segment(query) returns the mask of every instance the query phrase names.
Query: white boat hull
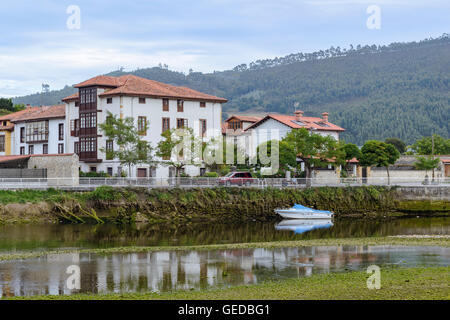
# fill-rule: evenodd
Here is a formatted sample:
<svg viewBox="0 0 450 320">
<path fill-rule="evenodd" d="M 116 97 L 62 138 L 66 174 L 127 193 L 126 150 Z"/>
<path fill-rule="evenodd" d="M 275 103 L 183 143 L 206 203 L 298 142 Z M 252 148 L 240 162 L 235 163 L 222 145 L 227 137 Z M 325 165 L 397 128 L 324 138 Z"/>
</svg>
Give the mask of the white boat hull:
<svg viewBox="0 0 450 320">
<path fill-rule="evenodd" d="M 326 213 L 318 212 L 311 210 L 300 211 L 296 210 L 286 209 L 276 209 L 275 212 L 279 214 L 281 216 L 286 219 L 331 219 L 332 215 L 332 213 Z"/>
</svg>

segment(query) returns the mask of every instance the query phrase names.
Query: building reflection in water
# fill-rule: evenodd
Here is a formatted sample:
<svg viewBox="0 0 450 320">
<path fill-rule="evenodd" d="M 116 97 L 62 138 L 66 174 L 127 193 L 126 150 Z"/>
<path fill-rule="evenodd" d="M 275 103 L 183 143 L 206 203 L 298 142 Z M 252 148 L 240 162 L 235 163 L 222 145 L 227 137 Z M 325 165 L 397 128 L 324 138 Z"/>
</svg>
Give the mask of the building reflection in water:
<svg viewBox="0 0 450 320">
<path fill-rule="evenodd" d="M 403 263 L 407 265 L 424 264 L 428 262 L 433 264 L 448 265 L 450 261 L 450 248 L 375 246 L 322 246 L 320 247 L 309 247 L 266 249 L 245 249 L 201 251 L 177 251 L 100 255 L 84 253 L 80 254 L 56 254 L 34 259 L 15 261 L 5 261 L 0 263 L 0 297 L 46 294 L 56 295 L 76 293 L 141 292 L 151 291 L 158 292 L 198 289 L 246 284 L 253 284 L 266 280 L 309 276 L 316 273 L 334 272 L 346 269 L 359 270 L 372 264 Z M 81 290 L 71 290 L 67 288 L 66 281 L 69 276 L 66 271 L 69 265 L 80 265 L 81 273 Z"/>
</svg>

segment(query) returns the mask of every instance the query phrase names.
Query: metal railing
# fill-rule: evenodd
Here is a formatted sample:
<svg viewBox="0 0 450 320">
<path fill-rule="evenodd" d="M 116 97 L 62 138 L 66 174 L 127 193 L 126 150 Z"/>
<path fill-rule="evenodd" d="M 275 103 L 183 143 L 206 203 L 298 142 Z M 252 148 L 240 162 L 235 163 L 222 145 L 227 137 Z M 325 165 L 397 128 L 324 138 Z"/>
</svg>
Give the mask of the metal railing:
<svg viewBox="0 0 450 320">
<path fill-rule="evenodd" d="M 201 177 L 142 178 L 90 178 L 85 177 L 81 178 L 0 178 L 0 189 L 44 189 L 49 188 L 72 189 L 92 189 L 101 186 L 124 187 L 167 188 L 179 187 L 181 188 L 204 187 L 215 187 L 219 186 L 230 187 L 254 187 L 261 188 L 268 187 L 291 188 L 302 188 L 310 186 L 334 186 L 338 187 L 370 185 L 387 186 L 446 186 L 450 187 L 450 178 L 437 178 L 433 180 L 426 180 L 418 178 L 391 178 L 389 183 L 387 178 L 338 178 L 334 179 L 316 178 L 307 179 L 305 178 L 270 178 L 236 179 Z"/>
</svg>

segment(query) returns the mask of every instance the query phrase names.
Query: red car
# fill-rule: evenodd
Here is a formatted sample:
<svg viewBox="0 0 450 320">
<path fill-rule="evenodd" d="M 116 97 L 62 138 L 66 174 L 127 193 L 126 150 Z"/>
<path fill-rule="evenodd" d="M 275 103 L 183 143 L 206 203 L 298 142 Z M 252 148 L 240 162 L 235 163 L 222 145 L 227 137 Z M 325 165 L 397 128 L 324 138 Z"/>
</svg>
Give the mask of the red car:
<svg viewBox="0 0 450 320">
<path fill-rule="evenodd" d="M 254 179 L 251 174 L 250 172 L 230 172 L 225 176 L 219 179 L 219 184 L 222 185 L 228 186 L 235 185 L 240 185 L 240 186 L 244 185 L 248 186 L 251 185 Z"/>
</svg>

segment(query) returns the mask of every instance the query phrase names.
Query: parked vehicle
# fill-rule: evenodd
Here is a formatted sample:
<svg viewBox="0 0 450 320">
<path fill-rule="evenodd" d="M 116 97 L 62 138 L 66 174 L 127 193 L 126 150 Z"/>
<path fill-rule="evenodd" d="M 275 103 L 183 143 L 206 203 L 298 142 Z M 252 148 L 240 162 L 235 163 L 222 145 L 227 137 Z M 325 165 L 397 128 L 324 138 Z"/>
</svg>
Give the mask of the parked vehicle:
<svg viewBox="0 0 450 320">
<path fill-rule="evenodd" d="M 219 179 L 219 184 L 225 186 L 238 185 L 243 186 L 241 185 L 249 186 L 251 185 L 254 179 L 251 174 L 250 172 L 230 172 L 225 176 Z"/>
</svg>

